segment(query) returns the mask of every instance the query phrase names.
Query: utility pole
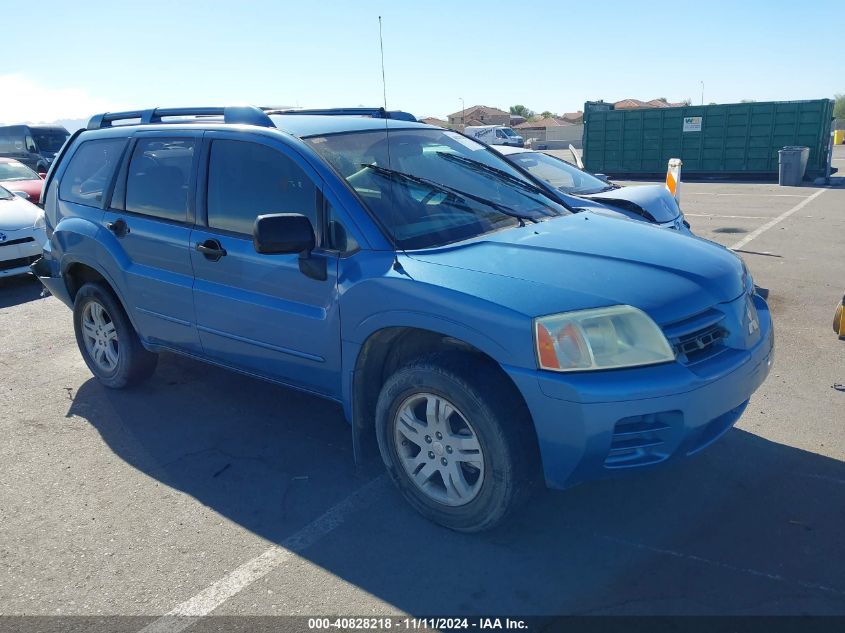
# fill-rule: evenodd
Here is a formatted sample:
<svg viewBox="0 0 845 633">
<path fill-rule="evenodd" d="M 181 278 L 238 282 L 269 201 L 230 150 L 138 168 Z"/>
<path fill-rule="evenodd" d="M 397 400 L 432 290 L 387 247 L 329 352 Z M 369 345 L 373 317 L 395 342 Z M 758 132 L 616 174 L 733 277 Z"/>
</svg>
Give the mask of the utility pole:
<svg viewBox="0 0 845 633">
<path fill-rule="evenodd" d="M 459 99 L 461 103 L 461 125 L 465 125 L 465 105 L 464 100 L 461 96 Z"/>
<path fill-rule="evenodd" d="M 704 80 L 700 81 L 701 87 L 701 105 L 704 105 L 704 83 L 703 81 Z"/>
</svg>

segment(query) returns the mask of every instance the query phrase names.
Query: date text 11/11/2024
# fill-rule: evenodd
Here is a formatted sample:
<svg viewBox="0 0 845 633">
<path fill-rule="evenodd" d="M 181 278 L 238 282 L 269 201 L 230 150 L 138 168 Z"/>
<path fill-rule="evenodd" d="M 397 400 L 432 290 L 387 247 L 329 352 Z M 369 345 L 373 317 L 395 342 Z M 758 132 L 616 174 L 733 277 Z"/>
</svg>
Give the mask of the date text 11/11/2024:
<svg viewBox="0 0 845 633">
<path fill-rule="evenodd" d="M 329 630 L 333 629 L 348 630 L 387 630 L 392 629 L 407 630 L 528 630 L 528 624 L 522 619 L 501 618 L 497 617 L 485 618 L 445 618 L 439 617 L 417 618 L 364 617 L 340 617 L 336 618 L 308 618 L 308 630 Z"/>
</svg>

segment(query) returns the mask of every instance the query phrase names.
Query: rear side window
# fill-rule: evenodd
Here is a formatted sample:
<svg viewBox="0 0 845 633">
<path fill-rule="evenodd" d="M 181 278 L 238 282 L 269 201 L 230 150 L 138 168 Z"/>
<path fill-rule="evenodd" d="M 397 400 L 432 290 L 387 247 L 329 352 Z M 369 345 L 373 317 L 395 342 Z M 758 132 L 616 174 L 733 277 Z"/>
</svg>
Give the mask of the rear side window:
<svg viewBox="0 0 845 633">
<path fill-rule="evenodd" d="M 175 221 L 186 221 L 188 194 L 191 177 L 195 147 L 195 141 L 188 139 L 166 139 L 158 137 L 140 139 L 137 143 L 130 162 L 127 180 L 125 209 L 128 211 Z"/>
<path fill-rule="evenodd" d="M 312 225 L 316 225 L 317 188 L 305 172 L 293 161 L 278 151 L 266 146 L 248 142 L 223 140 L 216 140 L 212 144 L 208 178 L 208 226 L 251 235 L 255 219 L 258 215 L 274 213 L 300 213 L 309 218 Z"/>
<path fill-rule="evenodd" d="M 100 208 L 104 193 L 108 186 L 121 157 L 126 141 L 125 139 L 102 139 L 82 142 L 71 158 L 68 166 L 62 177 L 59 192 L 60 198 L 67 201 Z"/>
</svg>

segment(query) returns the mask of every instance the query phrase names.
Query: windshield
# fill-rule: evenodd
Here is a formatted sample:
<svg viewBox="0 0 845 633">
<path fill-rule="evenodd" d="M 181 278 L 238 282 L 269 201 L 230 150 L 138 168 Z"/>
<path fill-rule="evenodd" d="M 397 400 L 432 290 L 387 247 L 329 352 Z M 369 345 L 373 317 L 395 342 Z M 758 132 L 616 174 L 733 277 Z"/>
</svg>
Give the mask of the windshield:
<svg viewBox="0 0 845 633">
<path fill-rule="evenodd" d="M 20 163 L 14 162 L 0 162 L 0 181 L 11 181 L 40 180 L 40 176 L 28 167 Z"/>
<path fill-rule="evenodd" d="M 455 132 L 436 129 L 399 129 L 386 134 L 384 130 L 346 133 L 306 138 L 307 142 L 343 176 L 386 230 L 399 248 L 413 249 L 444 245 L 493 231 L 570 213 L 567 209 L 554 201 L 505 161 L 482 145 Z"/>
<path fill-rule="evenodd" d="M 503 128 L 503 131 L 506 136 L 513 137 L 517 136 L 517 134 L 510 128 L 505 127 L 507 128 Z"/>
<path fill-rule="evenodd" d="M 32 135 L 38 148 L 42 152 L 55 153 L 59 151 L 67 138 L 68 138 L 69 134 L 58 132 L 37 132 L 33 130 Z"/>
<path fill-rule="evenodd" d="M 608 190 L 614 188 L 606 182 L 562 160 L 540 152 L 521 152 L 509 155 L 509 159 L 522 167 L 537 178 L 547 182 L 560 191 L 570 194 L 590 194 Z"/>
</svg>

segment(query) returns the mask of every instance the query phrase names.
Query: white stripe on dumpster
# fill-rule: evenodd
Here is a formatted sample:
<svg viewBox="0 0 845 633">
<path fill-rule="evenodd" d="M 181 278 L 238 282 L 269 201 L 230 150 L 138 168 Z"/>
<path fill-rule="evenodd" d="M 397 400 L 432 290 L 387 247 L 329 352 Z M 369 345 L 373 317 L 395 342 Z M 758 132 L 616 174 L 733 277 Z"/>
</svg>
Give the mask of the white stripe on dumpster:
<svg viewBox="0 0 845 633">
<path fill-rule="evenodd" d="M 803 208 L 813 200 L 818 197 L 826 191 L 826 189 L 821 189 L 805 199 L 792 208 L 756 229 L 741 240 L 730 247 L 731 251 L 740 249 L 769 229 L 775 226 L 795 213 Z"/>
<path fill-rule="evenodd" d="M 366 507 L 378 500 L 388 489 L 388 476 L 383 473 L 351 494 L 313 521 L 278 545 L 274 545 L 258 556 L 240 566 L 142 629 L 138 633 L 177 633 L 195 624 L 199 618 L 207 615 L 226 601 L 315 543 L 339 526 L 355 511 Z"/>
</svg>

